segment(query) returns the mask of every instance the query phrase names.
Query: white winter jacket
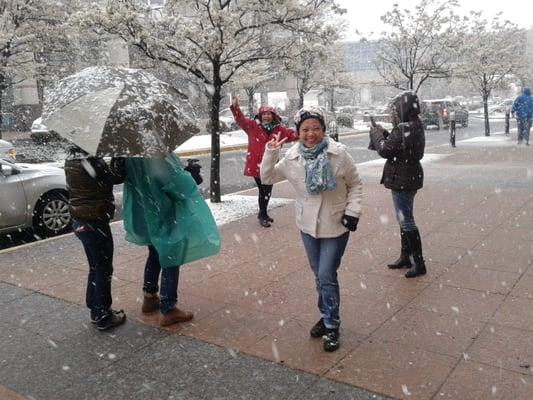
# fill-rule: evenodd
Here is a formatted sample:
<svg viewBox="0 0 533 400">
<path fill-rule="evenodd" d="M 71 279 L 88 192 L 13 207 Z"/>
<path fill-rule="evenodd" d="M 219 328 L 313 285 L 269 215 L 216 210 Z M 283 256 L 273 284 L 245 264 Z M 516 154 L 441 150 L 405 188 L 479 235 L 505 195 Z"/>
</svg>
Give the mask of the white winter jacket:
<svg viewBox="0 0 533 400">
<path fill-rule="evenodd" d="M 335 190 L 329 191 L 323 191 L 317 194 L 309 194 L 306 188 L 304 161 L 298 151 L 299 142 L 295 144 L 288 150 L 283 159 L 279 160 L 279 149 L 272 149 L 266 148 L 260 168 L 262 184 L 270 184 L 287 179 L 295 189 L 296 195 L 296 202 L 295 206 L 297 227 L 303 232 L 317 238 L 330 238 L 337 237 L 349 230 L 340 223 L 344 214 L 359 218 L 361 214 L 362 192 L 362 183 L 356 168 L 355 162 L 347 151 L 344 145 L 329 139 L 327 151 L 337 186 Z"/>
</svg>

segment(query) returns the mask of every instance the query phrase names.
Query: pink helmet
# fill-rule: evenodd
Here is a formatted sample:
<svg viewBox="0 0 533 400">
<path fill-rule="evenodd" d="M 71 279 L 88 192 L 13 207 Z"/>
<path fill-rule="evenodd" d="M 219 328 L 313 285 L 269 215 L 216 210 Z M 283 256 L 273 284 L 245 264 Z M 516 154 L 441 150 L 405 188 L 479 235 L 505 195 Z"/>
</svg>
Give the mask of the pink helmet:
<svg viewBox="0 0 533 400">
<path fill-rule="evenodd" d="M 260 120 L 262 114 L 268 112 L 272 113 L 275 123 L 280 123 L 281 119 L 277 113 L 274 107 L 266 105 L 262 105 L 264 106 L 260 106 L 254 118 Z"/>
</svg>

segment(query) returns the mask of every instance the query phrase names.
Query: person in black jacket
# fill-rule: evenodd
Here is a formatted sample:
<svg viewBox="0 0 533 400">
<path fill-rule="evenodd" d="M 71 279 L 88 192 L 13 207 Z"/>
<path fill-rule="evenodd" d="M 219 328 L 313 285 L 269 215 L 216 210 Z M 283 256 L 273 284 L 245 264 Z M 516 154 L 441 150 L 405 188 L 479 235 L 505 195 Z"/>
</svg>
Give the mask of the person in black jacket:
<svg viewBox="0 0 533 400">
<path fill-rule="evenodd" d="M 113 270 L 113 252 L 114 248 L 112 235 L 109 223 L 114 216 L 115 208 L 113 192 L 113 185 L 123 183 L 125 176 L 125 169 L 124 158 L 113 158 L 109 166 L 102 158 L 91 156 L 78 147 L 72 147 L 65 162 L 65 172 L 67 185 L 69 193 L 69 210 L 73 220 L 73 229 L 75 234 L 82 243 L 89 263 L 89 271 L 86 292 L 86 305 L 91 311 L 91 321 L 98 330 L 106 330 L 124 323 L 126 318 L 125 313 L 121 310 L 117 311 L 112 309 L 111 283 Z"/>
<path fill-rule="evenodd" d="M 384 168 L 381 182 L 386 188 L 391 189 L 397 220 L 400 226 L 401 244 L 401 253 L 399 259 L 387 266 L 392 269 L 407 267 L 410 268 L 405 275 L 408 279 L 426 274 L 426 268 L 422 252 L 421 238 L 413 216 L 414 199 L 418 190 L 422 188 L 424 175 L 420 160 L 424 157 L 425 137 L 423 125 L 419 117 L 420 107 L 417 95 L 410 91 L 398 94 L 391 102 L 391 121 L 393 125 L 393 130 L 389 133 L 381 126 L 376 124 L 370 130 L 371 145 L 378 153 L 382 157 L 387 159 Z"/>
</svg>

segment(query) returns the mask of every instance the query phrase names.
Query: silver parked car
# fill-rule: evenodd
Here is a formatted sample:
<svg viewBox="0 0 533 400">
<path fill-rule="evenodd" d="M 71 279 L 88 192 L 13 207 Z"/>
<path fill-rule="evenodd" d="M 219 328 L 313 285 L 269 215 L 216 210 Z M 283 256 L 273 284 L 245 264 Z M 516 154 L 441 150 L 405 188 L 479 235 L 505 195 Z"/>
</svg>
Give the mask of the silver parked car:
<svg viewBox="0 0 533 400">
<path fill-rule="evenodd" d="M 40 144 L 45 143 L 52 141 L 57 141 L 61 140 L 60 136 L 55 132 L 49 130 L 46 126 L 42 124 L 42 118 L 40 117 L 32 122 L 30 137 L 36 143 Z"/>
<path fill-rule="evenodd" d="M 30 164 L 14 163 L 0 158 L 0 234 L 31 228 L 41 237 L 52 236 L 68 232 L 71 228 L 71 218 L 68 205 L 68 193 L 66 187 L 65 173 L 62 168 L 44 164 Z"/>
</svg>

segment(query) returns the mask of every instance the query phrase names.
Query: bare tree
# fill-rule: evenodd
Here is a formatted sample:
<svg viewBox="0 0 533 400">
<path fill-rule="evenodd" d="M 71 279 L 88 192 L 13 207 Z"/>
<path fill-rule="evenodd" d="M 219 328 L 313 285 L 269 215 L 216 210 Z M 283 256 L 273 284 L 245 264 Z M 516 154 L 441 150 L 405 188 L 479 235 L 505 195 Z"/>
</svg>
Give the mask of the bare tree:
<svg viewBox="0 0 533 400">
<path fill-rule="evenodd" d="M 525 50 L 525 32 L 509 21 L 501 21 L 500 13 L 489 22 L 483 18 L 481 12 L 471 12 L 468 32 L 464 37 L 464 45 L 461 52 L 461 56 L 457 61 L 456 69 L 459 76 L 468 79 L 482 97 L 484 106 L 485 135 L 490 136 L 490 127 L 488 113 L 488 99 L 494 89 L 505 85 L 513 73 L 518 72 L 524 62 Z"/>
<path fill-rule="evenodd" d="M 380 18 L 389 27 L 390 31 L 382 33 L 379 40 L 376 58 L 376 65 L 378 72 L 387 84 L 398 89 L 405 90 L 409 89 L 417 92 L 422 84 L 429 78 L 445 78 L 451 76 L 451 62 L 456 56 L 460 45 L 459 34 L 463 25 L 461 18 L 456 15 L 453 10 L 459 7 L 457 0 L 421 0 L 413 12 L 406 9 L 400 9 L 398 4 L 393 4 L 393 9 Z"/>
<path fill-rule="evenodd" d="M 234 78 L 234 74 L 246 65 L 273 58 L 291 46 L 291 39 L 281 32 L 302 31 L 301 22 L 315 19 L 322 8 L 335 7 L 333 0 L 313 0 L 265 2 L 261 0 L 229 0 L 221 1 L 199 0 L 168 0 L 163 8 L 155 16 L 150 8 L 136 0 L 109 0 L 104 11 L 94 7 L 85 11 L 83 17 L 86 26 L 118 35 L 154 60 L 164 62 L 178 69 L 184 70 L 204 83 L 210 104 L 211 156 L 210 181 L 210 197 L 212 202 L 220 202 L 220 133 L 219 112 L 223 88 Z M 271 38 L 270 43 L 265 44 L 264 37 Z"/>
<path fill-rule="evenodd" d="M 289 51 L 283 59 L 284 70 L 290 73 L 296 80 L 296 88 L 298 95 L 298 108 L 303 107 L 305 95 L 311 90 L 320 88 L 324 85 L 328 70 L 333 64 L 328 62 L 329 57 L 333 57 L 333 53 L 329 50 L 333 47 L 334 42 L 339 39 L 342 30 L 345 25 L 334 21 L 329 15 L 330 22 L 317 27 L 304 29 L 303 32 L 297 32 L 293 34 L 294 38 L 293 44 Z"/>
<path fill-rule="evenodd" d="M 280 73 L 275 66 L 276 62 L 273 60 L 264 60 L 259 62 L 245 66 L 239 70 L 235 77 L 235 81 L 232 86 L 234 90 L 243 90 L 246 94 L 248 105 L 248 117 L 253 118 L 256 111 L 254 101 L 255 94 L 267 83 L 280 77 Z"/>
</svg>

